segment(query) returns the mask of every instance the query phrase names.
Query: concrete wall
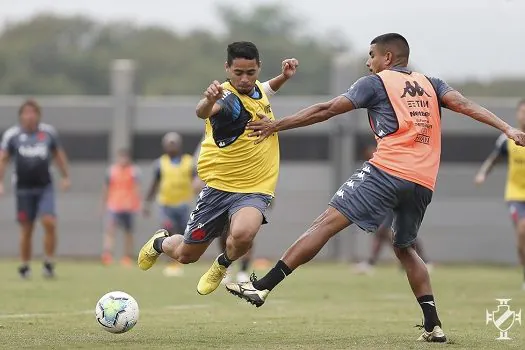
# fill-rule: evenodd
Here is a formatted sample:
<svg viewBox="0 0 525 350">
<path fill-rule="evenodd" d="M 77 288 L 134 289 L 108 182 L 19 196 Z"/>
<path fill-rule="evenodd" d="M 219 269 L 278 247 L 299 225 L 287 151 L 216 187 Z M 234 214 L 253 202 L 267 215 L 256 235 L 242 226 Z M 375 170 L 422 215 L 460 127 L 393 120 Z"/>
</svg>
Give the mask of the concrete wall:
<svg viewBox="0 0 525 350">
<path fill-rule="evenodd" d="M 516 263 L 514 237 L 505 205 L 502 198 L 505 172 L 503 167 L 496 169 L 485 186 L 477 190 L 472 182 L 478 163 L 492 147 L 498 133 L 474 122 L 446 111 L 443 116 L 444 141 L 448 139 L 436 194 L 421 231 L 421 236 L 431 259 L 436 261 L 459 262 L 484 261 L 506 263 Z M 73 187 L 70 193 L 59 194 L 60 240 L 59 255 L 96 256 L 100 253 L 103 215 L 100 211 L 100 191 L 110 147 L 108 139 L 113 127 L 114 106 L 117 102 L 111 97 L 40 97 L 46 121 L 52 123 L 67 140 L 67 151 L 72 153 L 72 175 Z M 257 240 L 257 255 L 276 259 L 302 233 L 318 214 L 323 211 L 335 188 L 333 168 L 327 153 L 313 160 L 283 161 L 275 206 L 270 215 L 271 224 L 264 228 Z M 193 116 L 197 96 L 171 98 L 137 98 L 132 128 L 136 136 L 159 135 L 167 130 L 175 130 L 198 137 L 202 131 L 202 122 Z M 18 251 L 17 227 L 14 222 L 14 201 L 10 193 L 0 199 L 0 256 L 15 256 Z M 369 241 L 361 232 L 354 236 L 349 229 L 323 250 L 319 258 L 335 258 L 342 247 L 356 255 L 344 254 L 343 259 L 362 258 L 368 253 Z M 325 100 L 327 96 L 297 97 L 277 97 L 272 100 L 274 111 L 279 115 L 286 115 L 312 103 Z M 283 153 L 295 145 L 293 135 L 304 138 L 315 135 L 329 140 L 334 123 L 324 123 L 313 127 L 289 132 L 283 135 Z M 16 122 L 17 109 L 23 98 L 15 96 L 0 97 L 0 132 Z M 476 99 L 505 119 L 512 123 L 516 99 Z M 138 221 L 137 243 L 142 243 L 156 228 L 156 219 L 142 219 Z M 359 136 L 368 133 L 368 122 L 363 112 L 355 114 Z M 148 169 L 151 159 L 143 159 L 140 164 L 145 172 L 144 184 L 149 183 L 151 173 Z M 159 140 L 155 137 L 155 144 L 145 143 L 141 147 L 154 149 L 146 154 L 154 154 L 159 147 Z M 35 253 L 41 252 L 41 231 L 36 234 Z M 207 256 L 215 255 L 216 249 L 212 249 Z M 354 170 L 347 169 L 348 175 Z"/>
<path fill-rule="evenodd" d="M 505 170 L 498 167 L 483 188 L 476 189 L 472 181 L 475 170 L 472 166 L 444 165 L 441 170 L 438 187 L 420 233 L 428 254 L 432 260 L 443 262 L 471 262 L 480 261 L 504 263 L 516 263 L 513 233 L 508 213 L 502 198 Z M 332 194 L 331 169 L 328 163 L 289 163 L 283 165 L 274 208 L 269 215 L 271 223 L 264 228 L 257 239 L 257 256 L 275 259 L 304 231 L 317 215 L 323 211 Z M 100 252 L 104 217 L 100 209 L 100 185 L 103 181 L 104 165 L 91 163 L 74 163 L 72 168 L 73 190 L 69 193 L 59 193 L 58 206 L 60 222 L 60 237 L 59 254 L 71 256 L 97 256 Z M 2 238 L 0 246 L 0 256 L 16 256 L 18 247 L 17 228 L 14 221 L 14 199 L 10 193 L 0 199 L 0 223 Z M 356 236 L 353 229 L 340 234 L 345 237 L 343 241 L 360 258 L 365 258 L 369 249 L 369 237 L 358 231 Z M 139 218 L 136 232 L 137 242 L 142 242 L 157 228 L 155 217 L 149 219 Z M 333 257 L 336 247 L 332 242 L 321 253 L 320 258 Z M 150 163 L 140 163 L 141 168 L 145 171 L 144 185 L 148 184 L 151 178 Z M 36 233 L 35 252 L 41 252 L 41 232 Z M 213 247 L 207 256 L 213 256 L 217 250 Z M 383 257 L 390 258 L 391 254 L 387 249 Z"/>
</svg>

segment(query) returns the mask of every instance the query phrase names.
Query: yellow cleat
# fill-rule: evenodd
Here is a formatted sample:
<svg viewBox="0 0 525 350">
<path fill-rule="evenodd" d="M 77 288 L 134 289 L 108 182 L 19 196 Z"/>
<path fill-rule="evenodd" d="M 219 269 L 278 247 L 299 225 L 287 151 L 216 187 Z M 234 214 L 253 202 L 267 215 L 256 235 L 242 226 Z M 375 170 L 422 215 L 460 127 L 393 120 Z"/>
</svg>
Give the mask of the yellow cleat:
<svg viewBox="0 0 525 350">
<path fill-rule="evenodd" d="M 217 258 L 210 268 L 200 279 L 197 288 L 197 292 L 201 295 L 206 295 L 211 293 L 216 290 L 225 276 L 227 272 L 227 268 L 223 266 L 218 263 Z"/>
<path fill-rule="evenodd" d="M 147 241 L 141 249 L 139 253 L 138 260 L 137 260 L 139 268 L 143 270 L 147 270 L 151 268 L 155 263 L 157 259 L 160 255 L 153 247 L 153 243 L 156 238 L 164 237 L 168 237 L 169 235 L 167 231 L 163 229 L 156 231 L 154 235 Z"/>
</svg>

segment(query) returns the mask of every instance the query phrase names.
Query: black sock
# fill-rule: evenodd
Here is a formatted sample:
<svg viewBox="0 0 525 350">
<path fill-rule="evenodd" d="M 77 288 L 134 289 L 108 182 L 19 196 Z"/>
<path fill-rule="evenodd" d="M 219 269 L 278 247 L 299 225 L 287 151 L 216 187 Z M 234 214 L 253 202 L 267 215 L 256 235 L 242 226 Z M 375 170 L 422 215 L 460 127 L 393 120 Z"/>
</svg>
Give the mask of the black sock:
<svg viewBox="0 0 525 350">
<path fill-rule="evenodd" d="M 374 266 L 375 265 L 377 261 L 376 258 L 371 258 L 368 260 L 368 264 L 371 266 Z"/>
<path fill-rule="evenodd" d="M 431 332 L 436 325 L 441 327 L 441 323 L 438 317 L 434 299 L 433 295 L 425 295 L 417 298 L 418 303 L 419 303 L 424 315 L 424 327 L 427 332 Z"/>
<path fill-rule="evenodd" d="M 163 241 L 168 237 L 158 237 L 160 238 L 156 238 L 153 243 L 153 247 L 159 254 L 164 252 L 162 250 L 162 245 Z"/>
<path fill-rule="evenodd" d="M 254 282 L 253 283 L 254 288 L 261 290 L 270 290 L 270 291 L 282 281 L 283 281 L 285 277 L 292 273 L 292 270 L 280 259 L 275 266 L 263 277 L 261 279 Z"/>
<path fill-rule="evenodd" d="M 246 272 L 248 270 L 250 263 L 250 259 L 243 259 L 241 262 L 241 270 L 242 272 Z"/>
<path fill-rule="evenodd" d="M 226 252 L 225 252 L 218 256 L 217 260 L 219 264 L 227 268 L 231 265 L 233 261 L 228 258 L 226 254 Z"/>
</svg>

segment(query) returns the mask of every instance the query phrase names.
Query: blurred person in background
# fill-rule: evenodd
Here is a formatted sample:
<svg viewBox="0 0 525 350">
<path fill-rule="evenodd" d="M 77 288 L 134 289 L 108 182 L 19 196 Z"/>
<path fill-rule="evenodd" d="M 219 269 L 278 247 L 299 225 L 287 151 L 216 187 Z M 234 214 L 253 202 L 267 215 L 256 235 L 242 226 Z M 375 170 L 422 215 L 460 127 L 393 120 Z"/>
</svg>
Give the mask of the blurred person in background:
<svg viewBox="0 0 525 350">
<path fill-rule="evenodd" d="M 107 172 L 105 184 L 103 192 L 103 201 L 107 214 L 107 222 L 103 244 L 102 263 L 107 266 L 113 262 L 113 253 L 116 230 L 120 227 L 124 232 L 125 236 L 124 255 L 120 263 L 125 266 L 131 266 L 133 254 L 133 235 L 135 218 L 140 209 L 141 200 L 140 191 L 140 170 L 137 166 L 133 164 L 128 149 L 122 149 L 118 151 L 116 162 L 110 166 Z"/>
<path fill-rule="evenodd" d="M 503 133 L 497 140 L 494 149 L 482 165 L 474 180 L 476 184 L 480 185 L 484 183 L 488 175 L 498 160 L 507 159 L 507 173 L 505 197 L 510 213 L 510 217 L 515 228 L 518 256 L 523 269 L 523 280 L 522 289 L 525 290 L 525 149 L 518 146 Z M 516 117 L 519 129 L 525 132 L 525 99 L 518 102 L 516 113 Z"/>
<path fill-rule="evenodd" d="M 282 73 L 265 83 L 258 82 L 261 64 L 258 48 L 251 42 L 242 41 L 229 44 L 227 48 L 227 58 L 224 66 L 228 77 L 227 81 L 221 83 L 214 81 L 206 89 L 203 97 L 196 106 L 196 115 L 205 121 L 205 138 L 201 145 L 198 164 L 198 174 L 206 184 L 200 194 L 183 236 L 167 236 L 166 231 L 158 230 L 145 244 L 139 253 L 138 264 L 141 269 L 148 270 L 154 265 L 159 256 L 163 253 L 180 262 L 188 264 L 198 261 L 215 238 L 220 237 L 226 229 L 228 233 L 226 250 L 217 257 L 210 268 L 200 279 L 197 285 L 197 292 L 202 295 L 207 295 L 215 291 L 225 276 L 230 265 L 249 251 L 258 232 L 263 224 L 267 224 L 265 212 L 273 198 L 279 172 L 279 144 L 277 135 L 260 144 L 256 144 L 246 128 L 250 120 L 258 119 L 263 112 L 273 119 L 269 96 L 279 89 L 295 74 L 299 62 L 295 59 L 286 59 L 281 62 Z"/>
<path fill-rule="evenodd" d="M 393 220 L 393 216 L 390 212 L 372 237 L 372 242 L 370 254 L 368 259 L 357 264 L 354 269 L 354 272 L 358 274 L 369 274 L 373 273 L 373 269 L 379 259 L 380 254 L 384 245 L 392 246 L 393 238 L 393 233 L 391 228 Z M 417 253 L 426 265 L 429 272 L 433 269 L 433 265 L 429 262 L 423 249 L 423 244 L 418 236 L 413 244 Z M 368 160 L 372 158 L 374 153 L 377 149 L 376 146 L 371 145 L 366 148 L 364 154 L 365 159 Z"/>
<path fill-rule="evenodd" d="M 43 273 L 44 277 L 51 278 L 55 276 L 54 256 L 57 242 L 56 231 L 56 216 L 54 187 L 50 167 L 54 158 L 62 176 L 61 186 L 63 190 L 69 189 L 70 183 L 67 158 L 60 142 L 55 128 L 47 124 L 41 123 L 41 108 L 35 100 L 27 100 L 19 107 L 19 121 L 18 125 L 11 127 L 4 133 L 0 146 L 0 194 L 4 193 L 3 181 L 6 167 L 11 158 L 14 162 L 14 181 L 16 196 L 16 204 L 17 218 L 20 225 L 20 243 L 21 265 L 18 270 L 20 276 L 27 279 L 30 275 L 30 262 L 32 254 L 32 237 L 35 221 L 39 219 L 45 231 Z"/>
<path fill-rule="evenodd" d="M 144 214 L 149 217 L 151 204 L 156 194 L 157 203 L 159 207 L 161 227 L 167 231 L 170 235 L 183 235 L 190 215 L 190 205 L 194 198 L 196 191 L 200 190 L 200 183 L 194 179 L 197 176 L 192 154 L 182 154 L 182 138 L 177 132 L 169 132 L 163 136 L 162 143 L 164 153 L 160 158 L 155 161 L 153 181 L 147 193 L 146 200 L 144 206 Z M 183 272 L 181 265 L 173 260 L 164 270 L 165 276 L 180 276 Z"/>
</svg>

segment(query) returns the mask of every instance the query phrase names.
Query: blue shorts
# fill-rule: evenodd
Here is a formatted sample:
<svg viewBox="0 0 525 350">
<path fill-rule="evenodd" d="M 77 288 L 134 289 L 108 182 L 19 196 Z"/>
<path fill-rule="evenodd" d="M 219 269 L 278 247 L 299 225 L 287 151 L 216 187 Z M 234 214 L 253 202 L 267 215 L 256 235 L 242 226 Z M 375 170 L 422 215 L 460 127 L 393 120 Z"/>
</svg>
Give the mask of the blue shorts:
<svg viewBox="0 0 525 350">
<path fill-rule="evenodd" d="M 508 201 L 507 204 L 508 205 L 512 221 L 515 226 L 518 225 L 519 221 L 525 219 L 525 201 Z"/>
<path fill-rule="evenodd" d="M 160 216 L 161 224 L 162 228 L 166 229 L 171 235 L 176 234 L 183 234 L 188 221 L 189 220 L 190 208 L 188 204 L 183 204 L 178 206 L 160 206 Z"/>
<path fill-rule="evenodd" d="M 55 197 L 53 185 L 50 184 L 43 188 L 23 189 L 17 189 L 16 196 L 17 220 L 21 223 L 33 223 L 37 218 L 45 215 L 50 216 L 56 216 L 55 205 Z"/>
<path fill-rule="evenodd" d="M 125 211 L 108 211 L 108 219 L 111 225 L 122 228 L 126 233 L 132 233 L 134 229 L 134 224 L 135 212 Z"/>
<path fill-rule="evenodd" d="M 265 213 L 273 198 L 272 196 L 259 193 L 235 193 L 223 191 L 206 186 L 199 195 L 199 198 L 187 224 L 184 235 L 184 241 L 189 244 L 204 243 L 222 235 L 229 229 L 229 223 L 231 218 L 236 212 L 245 207 L 252 207 L 258 209 L 262 214 L 263 218 L 261 224 L 267 224 Z"/>
<path fill-rule="evenodd" d="M 403 248 L 411 246 L 415 241 L 427 207 L 431 202 L 433 191 L 421 185 L 390 175 L 366 161 L 361 168 L 352 175 L 346 183 L 342 185 L 333 197 L 329 204 L 362 229 L 367 232 L 376 232 L 382 224 L 388 224 L 388 215 L 392 213 L 392 219 L 393 243 L 395 247 Z"/>
</svg>

